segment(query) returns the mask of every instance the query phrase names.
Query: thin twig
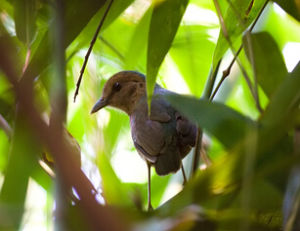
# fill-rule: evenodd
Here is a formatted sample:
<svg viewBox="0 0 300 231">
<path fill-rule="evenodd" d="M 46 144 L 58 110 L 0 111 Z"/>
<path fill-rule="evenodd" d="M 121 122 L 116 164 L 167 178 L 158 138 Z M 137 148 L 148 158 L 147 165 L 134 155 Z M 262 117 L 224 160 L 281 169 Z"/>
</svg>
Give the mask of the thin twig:
<svg viewBox="0 0 300 231">
<path fill-rule="evenodd" d="M 253 30 L 258 21 L 260 17 L 267 5 L 269 1 L 270 0 L 266 0 L 263 6 L 258 14 L 258 16 L 257 16 L 252 24 L 249 29 L 250 32 Z"/>
<path fill-rule="evenodd" d="M 80 86 L 83 74 L 88 61 L 90 54 L 95 43 L 101 28 L 102 28 L 104 21 L 110 9 L 113 2 L 113 0 L 111 0 L 109 4 L 104 13 L 103 17 L 102 17 L 94 35 L 92 40 L 90 44 L 90 46 L 85 56 L 84 62 L 81 69 L 79 78 L 76 85 L 76 90 L 74 94 L 74 103 L 79 92 L 79 88 Z"/>
<path fill-rule="evenodd" d="M 234 63 L 242 49 L 242 45 L 241 45 L 237 52 L 235 54 L 231 62 L 227 68 L 223 71 L 221 79 L 218 83 L 218 84 L 213 93 L 210 97 L 210 101 L 212 101 L 220 87 L 223 82 L 229 75 L 232 67 Z"/>
</svg>

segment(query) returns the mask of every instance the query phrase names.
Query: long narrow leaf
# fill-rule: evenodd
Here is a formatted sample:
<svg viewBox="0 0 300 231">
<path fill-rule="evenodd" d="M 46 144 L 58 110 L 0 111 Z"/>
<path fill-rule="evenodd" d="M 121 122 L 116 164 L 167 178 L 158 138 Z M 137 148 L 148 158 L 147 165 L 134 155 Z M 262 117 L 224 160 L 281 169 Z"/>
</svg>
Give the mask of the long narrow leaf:
<svg viewBox="0 0 300 231">
<path fill-rule="evenodd" d="M 24 205 L 26 197 L 27 190 L 29 177 L 31 173 L 37 159 L 35 155 L 40 152 L 39 143 L 32 135 L 26 123 L 22 117 L 22 113 L 18 113 L 12 144 L 9 161 L 8 163 L 4 181 L 1 191 L 0 196 L 0 207 L 2 216 L 6 217 L 10 220 L 6 220 L 6 222 L 0 222 L 0 230 L 17 230 L 20 225 L 21 221 L 24 211 Z"/>
<path fill-rule="evenodd" d="M 147 68 L 147 88 L 148 104 L 150 105 L 158 71 L 161 64 L 162 64 L 163 60 L 171 46 L 173 40 L 178 29 L 179 25 L 189 0 L 165 0 L 165 1 L 158 3 L 154 7 L 150 24 L 149 35 L 148 39 Z"/>
<path fill-rule="evenodd" d="M 282 55 L 277 45 L 272 37 L 267 33 L 258 33 L 256 34 L 249 34 L 251 40 L 248 43 L 246 36 L 244 36 L 243 43 L 249 60 L 253 59 L 254 63 L 252 64 L 257 78 L 258 82 L 268 97 L 271 97 L 273 93 L 287 75 L 287 69 L 284 62 Z M 251 51 L 253 56 L 251 58 Z"/>
<path fill-rule="evenodd" d="M 216 137 L 225 147 L 230 148 L 234 146 L 240 140 L 244 137 L 246 133 L 249 128 L 253 128 L 255 124 L 252 120 L 242 115 L 230 108 L 220 103 L 212 102 L 205 100 L 200 100 L 191 97 L 172 94 L 167 96 L 167 100 L 176 108 L 199 126 L 210 134 Z"/>
</svg>

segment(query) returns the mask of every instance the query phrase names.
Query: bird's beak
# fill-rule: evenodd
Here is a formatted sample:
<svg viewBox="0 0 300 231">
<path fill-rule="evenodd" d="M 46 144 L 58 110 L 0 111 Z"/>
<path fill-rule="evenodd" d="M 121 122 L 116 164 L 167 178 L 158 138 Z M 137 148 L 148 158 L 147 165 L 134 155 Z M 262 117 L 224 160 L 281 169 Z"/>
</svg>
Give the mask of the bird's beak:
<svg viewBox="0 0 300 231">
<path fill-rule="evenodd" d="M 91 111 L 91 114 L 96 112 L 104 107 L 108 105 L 108 100 L 102 97 L 102 98 L 99 99 L 94 106 Z"/>
</svg>

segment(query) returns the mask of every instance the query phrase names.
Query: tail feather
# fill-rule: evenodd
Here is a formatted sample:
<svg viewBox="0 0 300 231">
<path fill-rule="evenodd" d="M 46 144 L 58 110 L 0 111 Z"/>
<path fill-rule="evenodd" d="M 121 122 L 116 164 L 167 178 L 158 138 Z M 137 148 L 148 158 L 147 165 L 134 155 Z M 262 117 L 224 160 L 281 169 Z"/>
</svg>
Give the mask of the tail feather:
<svg viewBox="0 0 300 231">
<path fill-rule="evenodd" d="M 180 168 L 181 164 L 181 160 L 180 155 L 177 150 L 176 152 L 174 149 L 174 152 L 169 151 L 158 156 L 157 160 L 154 165 L 156 171 L 158 175 L 166 175 L 172 172 L 175 172 Z"/>
</svg>

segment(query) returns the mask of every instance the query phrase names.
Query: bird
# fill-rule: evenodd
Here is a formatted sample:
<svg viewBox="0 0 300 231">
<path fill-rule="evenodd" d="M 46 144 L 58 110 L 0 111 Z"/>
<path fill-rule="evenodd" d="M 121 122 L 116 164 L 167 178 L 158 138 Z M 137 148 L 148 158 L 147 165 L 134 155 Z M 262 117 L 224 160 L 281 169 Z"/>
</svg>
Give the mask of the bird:
<svg viewBox="0 0 300 231">
<path fill-rule="evenodd" d="M 182 163 L 182 159 L 190 152 L 191 148 L 195 145 L 197 133 L 197 128 L 195 124 L 190 121 L 171 105 L 165 98 L 166 95 L 175 93 L 163 88 L 159 85 L 155 84 L 150 110 L 148 114 L 148 109 L 146 87 L 146 77 L 141 73 L 134 71 L 120 71 L 109 78 L 103 88 L 102 95 L 93 107 L 90 113 L 94 113 L 107 106 L 110 106 L 121 110 L 128 114 L 130 118 L 131 136 L 135 147 L 138 153 L 147 163 L 148 175 L 148 210 L 152 210 L 151 197 L 151 167 L 153 166 L 157 174 L 161 176 L 176 172 L 181 168 L 184 180 L 186 183 L 186 177 Z"/>
</svg>

